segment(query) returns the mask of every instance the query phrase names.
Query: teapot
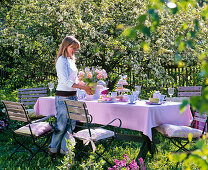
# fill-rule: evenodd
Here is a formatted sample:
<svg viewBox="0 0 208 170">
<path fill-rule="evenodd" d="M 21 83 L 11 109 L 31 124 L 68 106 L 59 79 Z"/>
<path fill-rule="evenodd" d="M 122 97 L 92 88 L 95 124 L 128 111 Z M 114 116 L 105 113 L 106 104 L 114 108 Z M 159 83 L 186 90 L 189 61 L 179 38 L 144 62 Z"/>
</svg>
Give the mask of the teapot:
<svg viewBox="0 0 208 170">
<path fill-rule="evenodd" d="M 160 103 L 162 103 L 166 96 L 167 95 L 160 95 L 162 94 L 158 91 L 155 91 L 154 95 L 153 93 L 153 98 L 158 98 Z"/>
<path fill-rule="evenodd" d="M 160 91 L 155 91 L 154 95 L 153 93 L 153 98 L 160 98 L 161 94 Z"/>
</svg>

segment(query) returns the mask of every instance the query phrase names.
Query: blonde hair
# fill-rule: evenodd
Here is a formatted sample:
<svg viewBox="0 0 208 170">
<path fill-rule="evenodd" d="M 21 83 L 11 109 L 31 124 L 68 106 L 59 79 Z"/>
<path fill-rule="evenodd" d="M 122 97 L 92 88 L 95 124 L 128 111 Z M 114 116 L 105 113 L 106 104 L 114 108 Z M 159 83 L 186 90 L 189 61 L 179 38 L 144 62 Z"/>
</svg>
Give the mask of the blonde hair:
<svg viewBox="0 0 208 170">
<path fill-rule="evenodd" d="M 55 62 L 56 63 L 59 57 L 62 56 L 65 58 L 70 57 L 68 56 L 67 47 L 69 46 L 73 47 L 71 48 L 79 49 L 80 45 L 80 43 L 75 37 L 71 36 L 66 36 L 63 40 L 61 44 L 60 45 L 59 50 L 57 54 L 57 56 Z M 70 56 L 71 58 L 71 59 L 75 60 L 74 56 Z"/>
</svg>

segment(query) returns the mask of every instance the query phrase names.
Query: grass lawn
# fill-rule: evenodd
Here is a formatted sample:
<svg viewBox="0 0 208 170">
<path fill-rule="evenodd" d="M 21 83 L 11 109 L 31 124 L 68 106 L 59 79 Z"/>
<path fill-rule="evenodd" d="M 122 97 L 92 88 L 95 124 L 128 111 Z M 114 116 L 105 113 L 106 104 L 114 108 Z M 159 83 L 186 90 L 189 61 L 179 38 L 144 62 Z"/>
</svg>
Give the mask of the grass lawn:
<svg viewBox="0 0 208 170">
<path fill-rule="evenodd" d="M 59 167 L 63 164 L 64 156 L 58 155 L 55 160 L 52 161 L 50 157 L 41 152 L 34 157 L 31 163 L 29 167 L 27 159 L 29 154 L 27 154 L 24 152 L 19 152 L 15 154 L 11 160 L 9 160 L 9 156 L 16 147 L 17 146 L 12 138 L 12 135 L 9 130 L 0 131 L 0 169 L 48 169 L 61 169 Z M 146 156 L 145 163 L 146 169 L 176 169 L 176 162 L 170 161 L 167 156 L 175 149 L 174 145 L 170 144 L 168 140 L 159 135 L 156 135 L 160 141 L 157 145 L 158 152 L 152 157 L 148 152 L 147 158 Z M 108 151 L 104 156 L 113 163 L 115 159 L 122 160 L 124 153 L 128 155 L 131 161 L 135 159 L 138 153 L 142 143 L 131 142 L 125 141 L 115 141 Z M 76 160 L 75 159 L 71 169 L 108 169 L 108 164 L 103 161 L 102 159 L 98 159 L 95 163 L 93 158 L 94 158 L 92 153 L 91 157 L 82 155 Z M 121 129 L 122 133 L 135 134 L 140 135 L 140 133 L 138 132 L 125 129 Z M 186 165 L 180 164 L 181 169 L 185 169 Z M 190 164 L 193 164 L 192 169 L 198 169 L 194 164 L 190 162 Z M 103 146 L 99 146 L 100 149 L 103 149 Z M 79 148 L 79 144 L 75 146 Z M 68 162 L 66 158 L 64 162 Z M 62 168 L 63 170 L 67 168 Z M 76 155 L 76 148 L 75 153 Z"/>
</svg>

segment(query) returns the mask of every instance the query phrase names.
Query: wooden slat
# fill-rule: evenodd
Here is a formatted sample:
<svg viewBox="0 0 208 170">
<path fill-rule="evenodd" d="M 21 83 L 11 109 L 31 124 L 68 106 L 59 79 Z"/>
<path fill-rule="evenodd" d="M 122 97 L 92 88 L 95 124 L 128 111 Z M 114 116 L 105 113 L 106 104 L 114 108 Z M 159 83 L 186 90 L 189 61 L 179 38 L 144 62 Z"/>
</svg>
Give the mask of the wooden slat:
<svg viewBox="0 0 208 170">
<path fill-rule="evenodd" d="M 178 96 L 179 96 L 183 97 L 181 96 L 185 97 L 196 96 L 201 96 L 201 92 L 178 92 Z"/>
<path fill-rule="evenodd" d="M 20 110 L 24 110 L 22 106 L 22 105 L 6 104 L 5 102 L 6 107 L 9 108 L 14 108 Z"/>
<path fill-rule="evenodd" d="M 42 87 L 38 88 L 32 88 L 22 89 L 18 89 L 18 92 L 27 91 L 33 91 L 42 90 L 46 90 L 46 87 Z"/>
<path fill-rule="evenodd" d="M 28 122 L 26 118 L 23 118 L 14 116 L 10 116 L 8 117 L 12 120 L 16 120 L 19 121 Z"/>
<path fill-rule="evenodd" d="M 47 90 L 44 90 L 40 91 L 28 91 L 18 92 L 18 95 L 27 94 L 36 94 L 47 93 Z"/>
<path fill-rule="evenodd" d="M 13 108 L 8 108 L 7 106 L 7 111 L 8 111 L 16 113 L 23 113 L 26 112 L 22 109 L 24 108 L 19 109 Z"/>
<path fill-rule="evenodd" d="M 85 108 L 87 112 L 87 108 L 84 107 L 86 106 L 85 102 L 70 100 L 65 99 L 62 101 L 64 101 L 68 108 L 70 119 L 78 120 L 84 122 L 86 122 L 85 110 Z M 92 121 L 89 119 L 91 119 L 89 115 L 88 116 L 87 114 L 88 121 Z M 88 114 L 88 112 L 86 113 Z"/>
<path fill-rule="evenodd" d="M 30 121 L 30 119 L 28 115 L 28 119 L 29 119 L 28 121 L 26 115 L 27 114 L 25 106 L 21 103 L 17 102 L 6 101 L 2 101 L 2 104 L 3 102 L 6 108 L 7 113 L 9 117 L 9 119 L 14 120 L 26 122 Z"/>
<path fill-rule="evenodd" d="M 68 107 L 68 111 L 71 113 L 73 113 L 85 115 L 85 110 L 83 108 L 75 107 L 74 107 L 70 105 L 66 106 Z"/>
<path fill-rule="evenodd" d="M 207 116 L 207 114 L 205 113 L 201 114 L 197 112 L 195 112 L 194 115 L 195 116 L 206 118 Z"/>
<path fill-rule="evenodd" d="M 21 95 L 17 97 L 20 98 L 35 98 L 44 97 L 48 95 L 46 94 L 38 94 L 32 95 L 34 94 L 28 95 L 29 94 L 25 95 Z"/>
<path fill-rule="evenodd" d="M 12 112 L 8 111 L 9 116 L 18 117 L 26 118 L 25 114 L 20 113 L 16 112 Z"/>
<path fill-rule="evenodd" d="M 24 98 L 19 100 L 24 103 L 25 102 L 36 102 L 38 98 L 25 98 L 27 99 Z"/>
<path fill-rule="evenodd" d="M 195 117 L 194 116 L 193 120 L 205 123 L 206 121 L 206 119 L 205 118 Z"/>
<path fill-rule="evenodd" d="M 85 104 L 84 102 L 71 100 L 63 99 L 63 101 L 65 101 L 67 105 L 75 106 L 78 107 L 82 108 Z"/>
<path fill-rule="evenodd" d="M 37 102 L 24 102 L 24 105 L 33 105 Z"/>
<path fill-rule="evenodd" d="M 85 115 L 71 114 L 70 115 L 70 119 L 78 120 L 79 121 L 86 122 L 86 118 Z"/>
<path fill-rule="evenodd" d="M 5 103 L 7 105 L 12 105 L 21 106 L 21 103 L 8 101 L 2 100 L 1 102 Z"/>
<path fill-rule="evenodd" d="M 202 86 L 188 86 L 186 87 L 178 87 L 178 91 L 199 91 L 199 93 L 202 89 Z"/>
</svg>

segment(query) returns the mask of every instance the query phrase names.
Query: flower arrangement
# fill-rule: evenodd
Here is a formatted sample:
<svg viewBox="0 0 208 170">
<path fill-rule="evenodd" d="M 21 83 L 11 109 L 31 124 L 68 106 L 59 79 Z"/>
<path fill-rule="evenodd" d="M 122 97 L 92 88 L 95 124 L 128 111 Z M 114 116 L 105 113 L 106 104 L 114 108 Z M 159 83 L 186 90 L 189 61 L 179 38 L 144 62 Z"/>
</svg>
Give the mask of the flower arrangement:
<svg viewBox="0 0 208 170">
<path fill-rule="evenodd" d="M 112 168 L 108 168 L 108 170 L 137 170 L 141 169 L 142 170 L 146 170 L 143 159 L 141 158 L 139 159 L 140 163 L 140 167 L 135 160 L 131 161 L 130 160 L 128 156 L 126 155 L 128 154 L 124 154 L 124 159 L 120 161 L 117 159 L 114 160 L 115 164 Z"/>
<path fill-rule="evenodd" d="M 97 83 L 97 81 L 106 79 L 107 78 L 107 74 L 105 70 L 103 69 L 96 68 L 92 67 L 92 68 L 87 67 L 83 70 L 85 71 L 80 71 L 78 77 L 79 81 L 82 81 L 86 83 L 87 85 L 92 86 L 93 86 L 94 83 Z"/>
</svg>

